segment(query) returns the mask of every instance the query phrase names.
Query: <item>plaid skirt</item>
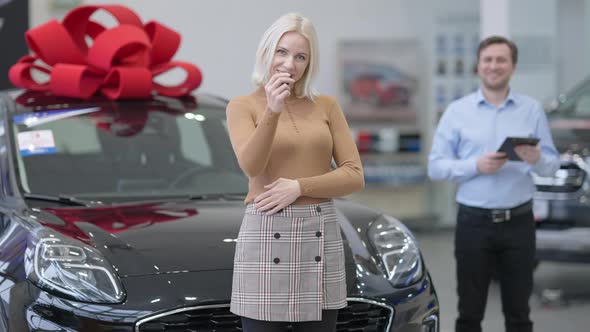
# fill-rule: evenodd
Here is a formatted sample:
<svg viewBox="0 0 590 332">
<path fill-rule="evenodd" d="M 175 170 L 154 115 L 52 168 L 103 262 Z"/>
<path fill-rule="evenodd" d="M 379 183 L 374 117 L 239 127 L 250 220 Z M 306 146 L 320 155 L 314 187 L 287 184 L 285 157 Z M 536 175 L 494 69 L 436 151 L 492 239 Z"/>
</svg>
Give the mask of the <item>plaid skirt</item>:
<svg viewBox="0 0 590 332">
<path fill-rule="evenodd" d="M 238 237 L 234 261 L 233 281 L 230 311 L 237 315 L 264 321 L 287 321 L 292 322 L 322 320 L 322 309 L 339 309 L 346 306 L 346 287 L 343 244 L 333 202 L 310 205 L 291 205 L 273 215 L 267 215 L 255 209 L 251 203 L 247 206 Z"/>
</svg>

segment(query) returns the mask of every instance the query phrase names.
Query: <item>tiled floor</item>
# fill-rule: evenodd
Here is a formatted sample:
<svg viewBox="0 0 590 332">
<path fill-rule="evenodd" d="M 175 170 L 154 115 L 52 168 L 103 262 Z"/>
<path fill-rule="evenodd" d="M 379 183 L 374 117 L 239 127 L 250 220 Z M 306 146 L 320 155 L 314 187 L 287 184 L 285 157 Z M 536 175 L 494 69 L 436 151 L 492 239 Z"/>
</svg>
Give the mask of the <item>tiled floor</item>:
<svg viewBox="0 0 590 332">
<path fill-rule="evenodd" d="M 559 263 L 541 263 L 535 274 L 535 293 L 531 299 L 532 318 L 535 325 L 533 329 L 537 332 L 557 332 L 590 331 L 590 264 L 582 265 Z M 441 332 L 453 332 L 457 301 L 455 293 L 455 282 L 453 250 L 453 235 L 452 230 L 434 232 L 419 232 L 415 233 L 421 247 L 427 265 L 433 277 L 441 305 Z M 484 332 L 504 332 L 500 298 L 499 286 L 495 283 L 490 286 L 486 316 L 483 323 Z"/>
<path fill-rule="evenodd" d="M 455 264 L 453 254 L 453 223 L 441 223 L 432 217 L 433 196 L 428 194 L 433 188 L 425 185 L 416 186 L 388 187 L 368 187 L 363 192 L 350 195 L 350 199 L 389 213 L 398 218 L 414 231 L 423 252 L 427 266 L 433 277 L 441 305 L 441 332 L 454 332 L 454 321 L 456 317 Z M 541 263 L 535 273 L 535 290 L 530 302 L 535 332 L 565 332 L 590 331 L 590 264 Z M 500 297 L 499 284 L 493 283 L 490 288 L 486 313 L 483 325 L 484 332 L 504 332 L 504 325 Z M 452 204 L 453 198 L 449 197 L 448 201 Z"/>
</svg>

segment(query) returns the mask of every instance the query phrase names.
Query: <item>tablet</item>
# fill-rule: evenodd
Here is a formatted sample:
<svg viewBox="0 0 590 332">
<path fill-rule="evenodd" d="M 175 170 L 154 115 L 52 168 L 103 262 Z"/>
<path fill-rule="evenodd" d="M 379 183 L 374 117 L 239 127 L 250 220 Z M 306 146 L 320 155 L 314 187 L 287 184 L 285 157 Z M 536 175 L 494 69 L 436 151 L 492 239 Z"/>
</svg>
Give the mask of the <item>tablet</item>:
<svg viewBox="0 0 590 332">
<path fill-rule="evenodd" d="M 522 159 L 518 156 L 514 150 L 515 147 L 519 145 L 529 145 L 534 146 L 539 143 L 539 138 L 531 137 L 507 137 L 502 144 L 498 150 L 498 152 L 505 152 L 509 160 L 516 161 L 522 161 Z"/>
</svg>

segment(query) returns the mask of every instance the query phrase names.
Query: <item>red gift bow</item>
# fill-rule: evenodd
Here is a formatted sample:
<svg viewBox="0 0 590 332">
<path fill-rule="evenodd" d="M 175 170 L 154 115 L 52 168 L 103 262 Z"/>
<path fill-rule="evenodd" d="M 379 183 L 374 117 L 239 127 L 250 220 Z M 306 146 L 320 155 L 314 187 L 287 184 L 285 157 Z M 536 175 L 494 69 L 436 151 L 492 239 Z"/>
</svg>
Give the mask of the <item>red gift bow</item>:
<svg viewBox="0 0 590 332">
<path fill-rule="evenodd" d="M 24 56 L 9 70 L 9 77 L 14 86 L 36 91 L 50 91 L 55 95 L 87 99 L 99 91 L 111 100 L 122 98 L 142 99 L 151 97 L 152 91 L 165 96 L 177 97 L 186 95 L 200 86 L 202 79 L 201 71 L 191 63 L 179 61 L 170 61 L 180 45 L 181 35 L 153 20 L 142 26 L 140 18 L 128 8 L 120 5 L 105 5 L 101 6 L 81 6 L 70 11 L 61 24 L 55 19 L 24 33 L 27 43 L 34 54 Z M 174 86 L 165 86 L 154 82 L 153 78 L 176 67 L 183 69 L 187 75 L 184 81 Z M 118 26 L 108 29 L 98 23 L 88 20 L 94 12 L 101 9 L 107 11 L 119 22 Z M 49 82 L 38 83 L 31 75 L 31 70 L 37 70 L 50 75 Z M 38 59 L 53 68 L 47 68 L 37 64 Z M 94 41 L 89 48 L 86 42 L 87 36 Z"/>
</svg>

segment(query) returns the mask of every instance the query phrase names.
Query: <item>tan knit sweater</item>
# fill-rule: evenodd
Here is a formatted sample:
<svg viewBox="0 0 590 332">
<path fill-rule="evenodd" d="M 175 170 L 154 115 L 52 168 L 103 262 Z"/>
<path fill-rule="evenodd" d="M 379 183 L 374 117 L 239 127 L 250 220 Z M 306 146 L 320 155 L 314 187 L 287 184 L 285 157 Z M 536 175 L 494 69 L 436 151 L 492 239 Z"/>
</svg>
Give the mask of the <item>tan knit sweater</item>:
<svg viewBox="0 0 590 332">
<path fill-rule="evenodd" d="M 249 178 L 249 191 L 245 203 L 251 203 L 257 195 L 265 191 L 263 186 L 271 183 L 280 177 L 299 180 L 302 194 L 293 204 L 302 205 L 324 202 L 331 198 L 347 195 L 364 187 L 363 171 L 358 151 L 345 118 L 335 99 L 321 95 L 313 102 L 306 98 L 302 99 L 293 97 L 287 99 L 285 109 L 280 113 L 274 113 L 267 109 L 265 91 L 261 88 L 251 94 L 234 98 L 227 107 L 227 121 L 231 142 L 241 168 Z M 332 156 L 338 167 L 334 170 L 330 170 Z"/>
</svg>

